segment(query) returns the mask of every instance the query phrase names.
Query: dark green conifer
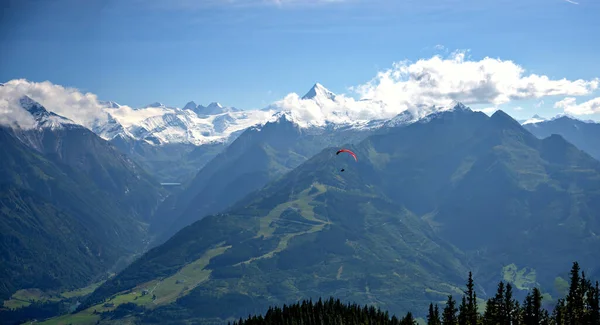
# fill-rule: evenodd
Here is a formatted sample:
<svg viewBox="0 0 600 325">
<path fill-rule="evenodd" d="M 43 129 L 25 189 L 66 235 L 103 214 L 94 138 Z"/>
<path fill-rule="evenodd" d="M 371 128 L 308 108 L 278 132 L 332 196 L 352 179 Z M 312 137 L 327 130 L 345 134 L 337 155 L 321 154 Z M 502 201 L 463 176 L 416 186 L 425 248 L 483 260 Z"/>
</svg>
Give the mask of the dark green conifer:
<svg viewBox="0 0 600 325">
<path fill-rule="evenodd" d="M 442 324 L 445 325 L 455 325 L 458 323 L 456 313 L 459 311 L 456 307 L 456 301 L 454 300 L 452 295 L 449 295 L 447 300 L 446 305 L 444 308 L 442 316 Z"/>
<path fill-rule="evenodd" d="M 469 316 L 468 313 L 468 307 L 466 298 L 463 294 L 461 303 L 458 310 L 458 325 L 468 325 Z"/>
</svg>

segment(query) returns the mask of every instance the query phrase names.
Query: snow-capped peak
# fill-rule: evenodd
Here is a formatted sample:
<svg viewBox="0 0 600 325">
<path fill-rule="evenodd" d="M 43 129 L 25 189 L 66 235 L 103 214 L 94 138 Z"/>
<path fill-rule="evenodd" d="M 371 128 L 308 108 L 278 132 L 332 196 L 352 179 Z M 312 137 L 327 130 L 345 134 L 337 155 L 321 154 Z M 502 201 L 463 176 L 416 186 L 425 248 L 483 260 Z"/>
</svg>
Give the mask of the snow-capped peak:
<svg viewBox="0 0 600 325">
<path fill-rule="evenodd" d="M 36 122 L 38 128 L 48 128 L 55 129 L 70 125 L 79 125 L 73 121 L 67 118 L 57 114 L 48 111 L 39 103 L 27 96 L 22 96 L 19 100 L 21 107 L 28 111 L 32 116 Z"/>
<path fill-rule="evenodd" d="M 206 107 L 209 108 L 223 108 L 223 107 L 220 103 L 216 102 L 212 102 Z"/>
<path fill-rule="evenodd" d="M 326 88 L 322 85 L 318 83 L 315 83 L 311 89 L 301 98 L 305 100 L 308 99 L 326 99 L 333 100 L 336 96 L 335 94 Z"/>
<path fill-rule="evenodd" d="M 154 145 L 160 145 L 172 143 L 191 144 L 197 146 L 208 143 L 228 141 L 235 135 L 249 127 L 261 123 L 269 118 L 272 112 L 258 111 L 242 111 L 232 107 L 225 107 L 215 101 L 206 107 L 190 101 L 183 108 L 169 107 L 159 102 L 150 104 L 142 108 L 133 109 L 127 106 L 122 106 L 118 108 L 103 108 L 109 116 L 109 122 L 104 125 L 94 125 L 95 132 L 104 134 L 104 138 L 111 139 L 118 135 L 125 136 Z"/>
<path fill-rule="evenodd" d="M 142 108 L 171 108 L 173 107 L 169 107 L 164 104 L 160 102 L 154 102 L 152 103 L 147 105 Z"/>
<path fill-rule="evenodd" d="M 225 107 L 219 103 L 217 102 L 212 102 L 207 106 L 198 105 L 194 111 L 198 116 L 202 117 L 216 115 L 226 113 L 238 112 L 243 111 L 234 107 Z"/>
<path fill-rule="evenodd" d="M 522 123 L 522 125 L 531 124 L 539 123 L 545 121 L 549 120 L 546 118 L 541 117 L 537 114 L 535 114 L 529 119 Z"/>
<path fill-rule="evenodd" d="M 405 110 L 394 117 L 388 120 L 383 123 L 383 126 L 388 127 L 395 127 L 403 125 L 409 124 L 418 120 L 418 118 L 415 114 L 408 110 Z"/>
<path fill-rule="evenodd" d="M 100 105 L 104 106 L 102 107 L 113 108 L 118 108 L 122 106 L 117 103 L 112 101 L 99 101 Z"/>
<path fill-rule="evenodd" d="M 453 100 L 450 104 L 443 106 L 438 107 L 434 106 L 434 111 L 456 111 L 471 110 L 471 109 L 462 103 L 457 101 Z"/>
<path fill-rule="evenodd" d="M 545 121 L 552 121 L 564 118 L 581 122 L 586 123 L 599 123 L 593 120 L 584 120 L 576 117 L 567 113 L 561 113 L 549 119 L 545 119 Z"/>
<path fill-rule="evenodd" d="M 292 111 L 286 111 L 288 110 L 284 111 L 281 111 L 274 114 L 272 116 L 269 120 L 271 122 L 278 122 L 276 123 L 283 122 L 295 122 L 296 118 L 294 118 L 294 115 Z"/>
<path fill-rule="evenodd" d="M 426 123 L 432 120 L 450 113 L 457 113 L 472 112 L 472 109 L 460 102 L 454 101 L 448 105 L 442 106 L 434 106 L 429 109 L 419 109 L 420 116 L 414 116 L 418 118 L 418 122 L 422 123 Z"/>
<path fill-rule="evenodd" d="M 92 131 L 102 138 L 106 140 L 110 140 L 118 136 L 125 137 L 133 137 L 110 113 L 105 113 L 107 117 L 105 121 L 97 120 L 92 124 L 91 129 Z M 120 108 L 118 107 L 110 107 L 113 108 Z"/>
</svg>

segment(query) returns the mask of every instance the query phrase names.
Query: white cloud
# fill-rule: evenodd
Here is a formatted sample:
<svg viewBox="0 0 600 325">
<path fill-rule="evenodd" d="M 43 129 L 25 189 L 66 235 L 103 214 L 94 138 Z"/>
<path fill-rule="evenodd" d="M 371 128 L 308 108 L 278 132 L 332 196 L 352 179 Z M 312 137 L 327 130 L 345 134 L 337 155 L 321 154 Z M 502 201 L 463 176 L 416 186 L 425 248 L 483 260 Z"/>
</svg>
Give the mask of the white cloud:
<svg viewBox="0 0 600 325">
<path fill-rule="evenodd" d="M 600 97 L 595 98 L 587 101 L 577 105 L 576 98 L 572 97 L 568 97 L 564 99 L 555 103 L 553 107 L 563 109 L 565 113 L 569 114 L 578 115 L 588 115 L 598 113 L 600 113 Z"/>
<path fill-rule="evenodd" d="M 523 110 L 523 107 L 519 106 L 512 108 L 517 111 L 519 111 Z"/>
<path fill-rule="evenodd" d="M 32 115 L 22 108 L 19 103 L 17 98 L 11 94 L 11 90 L 6 87 L 0 87 L 0 125 L 11 126 L 16 127 L 16 126 L 27 129 L 35 127 L 36 123 Z"/>
<path fill-rule="evenodd" d="M 599 79 L 583 80 L 552 79 L 544 75 L 526 74 L 524 68 L 509 60 L 494 59 L 487 57 L 480 60 L 469 60 L 463 52 L 456 52 L 445 58 L 437 55 L 426 59 L 421 59 L 415 62 L 403 61 L 393 64 L 392 68 L 381 72 L 372 80 L 362 85 L 349 89 L 359 95 L 360 101 L 345 95 L 339 95 L 333 100 L 326 100 L 316 103 L 311 100 L 302 100 L 294 92 L 274 104 L 278 107 L 295 111 L 298 117 L 313 121 L 324 119 L 332 121 L 383 118 L 390 118 L 405 110 L 409 110 L 419 116 L 426 114 L 433 106 L 444 107 L 457 100 L 467 105 L 482 105 L 490 107 L 481 111 L 493 112 L 499 105 L 514 101 L 540 98 L 559 95 L 570 96 L 587 95 L 599 87 Z"/>
<path fill-rule="evenodd" d="M 478 61 L 467 60 L 464 52 L 457 52 L 446 58 L 435 56 L 429 59 L 421 59 L 414 63 L 405 61 L 394 64 L 392 69 L 381 72 L 370 82 L 355 89 L 364 98 L 372 98 L 381 100 L 391 105 L 412 105 L 416 104 L 439 105 L 455 100 L 468 104 L 492 104 L 496 106 L 515 100 L 541 98 L 546 96 L 565 95 L 575 96 L 586 95 L 599 87 L 599 79 L 586 81 L 581 79 L 572 81 L 567 79 L 553 80 L 546 76 L 534 74 L 525 75 L 525 70 L 520 66 L 509 60 L 494 59 L 487 57 Z"/>
<path fill-rule="evenodd" d="M 105 108 L 122 126 L 127 128 L 136 125 L 149 118 L 154 117 L 158 117 L 163 116 L 167 112 L 171 113 L 175 113 L 175 109 L 168 108 L 150 107 L 139 109 L 134 109 L 126 105 L 122 105 L 117 108 Z"/>
<path fill-rule="evenodd" d="M 0 113 L 2 121 L 13 119 L 19 117 L 19 122 L 28 123 L 20 118 L 29 114 L 18 103 L 19 98 L 25 95 L 38 102 L 48 110 L 72 120 L 77 123 L 90 128 L 95 121 L 106 121 L 107 114 L 102 111 L 102 107 L 99 103 L 96 95 L 91 93 L 82 93 L 78 90 L 74 88 L 66 88 L 62 86 L 54 84 L 48 81 L 40 82 L 33 82 L 22 79 L 16 79 L 5 83 L 3 87 L 0 87 L 0 98 L 2 98 L 4 107 Z M 6 114 L 13 115 L 8 117 L 5 116 Z"/>
<path fill-rule="evenodd" d="M 398 113 L 394 110 L 390 110 L 384 103 L 380 103 L 369 101 L 358 101 L 353 98 L 342 95 L 337 95 L 333 100 L 325 98 L 318 98 L 315 100 L 305 100 L 295 93 L 291 93 L 282 99 L 274 103 L 271 107 L 277 110 L 290 110 L 299 122 L 303 122 L 311 124 L 321 124 L 326 121 L 339 123 L 355 121 L 360 121 L 376 119 L 384 117 L 391 117 Z"/>
<path fill-rule="evenodd" d="M 572 0 L 563 0 L 565 1 L 572 4 L 578 5 L 579 3 Z"/>
<path fill-rule="evenodd" d="M 474 109 L 474 111 L 479 111 L 484 113 L 490 115 L 497 111 L 499 109 L 496 107 L 486 107 L 488 108 L 478 109 Z"/>
<path fill-rule="evenodd" d="M 392 68 L 381 72 L 369 82 L 350 89 L 358 98 L 343 94 L 330 99 L 325 96 L 314 100 L 302 100 L 298 94 L 291 93 L 273 104 L 270 108 L 291 110 L 302 121 L 316 123 L 329 122 L 346 122 L 390 118 L 408 109 L 419 117 L 427 114 L 433 106 L 446 107 L 455 101 L 486 108 L 481 110 L 489 114 L 502 104 L 514 101 L 530 99 L 541 99 L 547 96 L 570 96 L 558 105 L 564 105 L 565 110 L 584 112 L 598 111 L 597 100 L 577 105 L 572 97 L 588 95 L 599 87 L 599 79 L 583 80 L 552 79 L 544 75 L 526 74 L 524 68 L 509 60 L 494 59 L 487 57 L 480 60 L 472 60 L 466 57 L 465 52 L 456 52 L 447 57 L 435 56 L 413 62 L 403 61 L 393 64 Z M 149 110 L 134 110 L 125 106 L 118 109 L 103 109 L 96 95 L 46 82 L 38 83 L 20 79 L 9 81 L 1 90 L 2 104 L 0 122 L 11 123 L 25 116 L 17 112 L 14 99 L 21 95 L 26 95 L 39 102 L 49 110 L 88 127 L 92 126 L 97 119 L 104 119 L 108 111 L 125 127 L 160 113 Z M 544 104 L 542 99 L 537 105 Z"/>
</svg>

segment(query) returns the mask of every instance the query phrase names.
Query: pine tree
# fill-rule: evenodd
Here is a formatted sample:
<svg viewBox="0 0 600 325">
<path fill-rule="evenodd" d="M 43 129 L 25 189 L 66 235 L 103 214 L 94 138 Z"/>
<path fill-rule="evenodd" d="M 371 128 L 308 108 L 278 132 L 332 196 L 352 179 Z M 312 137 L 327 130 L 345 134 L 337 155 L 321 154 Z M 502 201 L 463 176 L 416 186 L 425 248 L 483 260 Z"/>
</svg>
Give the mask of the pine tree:
<svg viewBox="0 0 600 325">
<path fill-rule="evenodd" d="M 468 307 L 466 298 L 463 294 L 461 303 L 459 307 L 458 314 L 458 325 L 468 325 Z"/>
<path fill-rule="evenodd" d="M 571 270 L 570 279 L 570 285 L 569 292 L 566 298 L 566 320 L 568 324 L 573 325 L 578 324 L 582 324 L 583 319 L 584 307 L 584 294 L 581 289 L 580 267 L 578 263 L 574 262 Z"/>
<path fill-rule="evenodd" d="M 511 324 L 514 322 L 515 318 L 515 313 L 516 309 L 515 306 L 515 302 L 512 295 L 512 285 L 509 283 L 507 283 L 504 297 L 504 301 L 503 305 L 504 309 L 502 317 L 503 323 L 504 324 Z"/>
<path fill-rule="evenodd" d="M 429 308 L 429 310 L 427 318 L 427 324 L 430 325 L 434 325 L 435 323 L 434 314 L 434 310 L 433 305 L 434 304 L 430 303 Z"/>
<path fill-rule="evenodd" d="M 430 302 L 429 309 L 429 310 L 427 318 L 427 324 L 430 325 L 440 325 L 441 323 L 440 319 L 439 318 L 439 313 L 437 303 L 435 306 L 431 303 Z"/>
<path fill-rule="evenodd" d="M 591 305 L 589 304 L 590 300 L 589 299 L 593 289 L 590 280 L 586 279 L 585 272 L 581 272 L 580 286 L 579 291 L 582 296 L 582 311 L 581 322 L 589 324 L 589 320 L 591 316 Z"/>
<path fill-rule="evenodd" d="M 457 319 L 456 312 L 457 314 L 458 310 L 456 307 L 456 302 L 453 298 L 452 295 L 449 295 L 447 300 L 446 305 L 444 308 L 442 318 L 442 324 L 445 325 L 456 325 L 457 323 Z"/>
<path fill-rule="evenodd" d="M 486 324 L 496 324 L 496 317 L 497 319 L 496 312 L 496 308 L 494 298 L 487 300 L 485 309 L 483 317 L 483 322 Z"/>
<path fill-rule="evenodd" d="M 539 316 L 539 324 L 542 325 L 549 325 L 551 320 L 548 312 L 543 306 L 543 297 L 541 292 L 538 288 L 534 288 L 534 300 L 533 298 L 534 308 Z"/>
<path fill-rule="evenodd" d="M 559 298 L 555 307 L 552 314 L 553 322 L 553 324 L 558 325 L 564 325 L 568 323 L 566 323 L 567 315 L 567 309 L 565 301 L 563 298 Z"/>
<path fill-rule="evenodd" d="M 469 273 L 467 284 L 467 292 L 466 290 L 467 298 L 467 306 L 466 310 L 467 314 L 466 316 L 467 320 L 467 324 L 472 325 L 477 325 L 478 321 L 478 315 L 476 298 L 476 294 L 474 290 L 474 282 L 472 276 L 472 272 Z"/>
<path fill-rule="evenodd" d="M 542 324 L 548 324 L 549 320 L 547 311 L 542 308 L 542 298 L 541 292 L 536 286 L 532 292 L 527 294 L 524 305 L 523 310 L 523 321 L 525 325 L 533 324 L 537 325 Z"/>
<path fill-rule="evenodd" d="M 590 286 L 588 293 L 587 299 L 587 303 L 589 307 L 589 311 L 588 324 L 600 324 L 600 292 L 599 283 L 597 280 L 594 287 Z"/>
<path fill-rule="evenodd" d="M 531 293 L 528 293 L 525 299 L 523 306 L 523 320 L 525 325 L 530 325 L 537 324 L 536 321 L 536 317 L 534 309 L 533 296 Z"/>
<path fill-rule="evenodd" d="M 523 324 L 523 316 L 522 309 L 519 302 L 515 300 L 514 307 L 515 307 L 512 316 L 512 325 L 519 325 Z"/>
<path fill-rule="evenodd" d="M 505 317 L 503 317 L 504 313 L 505 285 L 503 281 L 499 281 L 497 288 L 497 291 L 495 296 L 487 301 L 486 305 L 486 309 L 484 315 L 484 320 L 485 324 L 505 324 Z"/>
<path fill-rule="evenodd" d="M 403 325 L 415 325 L 417 324 L 411 312 L 408 312 L 405 317 L 401 320 L 400 324 Z"/>
<path fill-rule="evenodd" d="M 427 324 L 440 325 L 471 325 L 477 323 L 483 325 L 576 325 L 595 325 L 600 324 L 599 283 L 590 281 L 582 271 L 580 276 L 579 266 L 575 263 L 571 271 L 571 281 L 569 293 L 566 297 L 560 298 L 551 314 L 543 308 L 543 297 L 540 289 L 536 287 L 529 291 L 522 305 L 513 298 L 512 284 L 502 282 L 498 283 L 498 290 L 495 296 L 487 301 L 484 317 L 480 318 L 476 310 L 476 295 L 471 273 L 460 305 L 458 309 L 452 295 L 449 295 L 440 319 L 440 312 L 436 304 L 430 303 L 427 315 Z M 345 305 L 338 299 L 330 298 L 324 301 L 320 300 L 315 304 L 305 300 L 300 303 L 278 307 L 270 307 L 264 316 L 250 316 L 245 320 L 241 319 L 232 325 L 364 325 L 368 324 L 377 325 L 415 325 L 416 321 L 411 311 L 404 317 L 400 319 L 394 315 L 390 320 L 389 313 L 373 306 Z"/>
</svg>

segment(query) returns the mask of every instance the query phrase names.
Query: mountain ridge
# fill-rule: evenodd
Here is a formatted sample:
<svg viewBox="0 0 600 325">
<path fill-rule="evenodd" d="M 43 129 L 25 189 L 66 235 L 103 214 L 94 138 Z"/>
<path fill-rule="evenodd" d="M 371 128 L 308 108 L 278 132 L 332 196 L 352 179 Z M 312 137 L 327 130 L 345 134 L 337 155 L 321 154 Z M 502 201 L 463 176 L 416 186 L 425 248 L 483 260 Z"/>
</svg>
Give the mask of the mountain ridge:
<svg viewBox="0 0 600 325">
<path fill-rule="evenodd" d="M 92 280 L 105 276 L 107 272 L 121 269 L 130 257 L 141 252 L 145 246 L 149 216 L 164 197 L 164 193 L 156 182 L 132 161 L 87 128 L 73 123 L 49 125 L 40 119 L 42 127 L 25 129 L 10 127 L 0 127 L 2 159 L 0 165 L 0 184 L 3 188 L 1 200 L 2 228 L 3 263 L 10 271 L 2 272 L 0 296 L 7 299 L 15 290 L 37 287 L 58 290 L 85 286 Z M 56 121 L 56 116 L 48 113 L 41 104 L 25 100 L 35 115 Z M 74 262 L 79 259 L 81 265 L 72 265 L 66 261 Z M 46 253 L 35 258 L 38 251 Z M 56 264 L 57 259 L 66 262 Z"/>
<path fill-rule="evenodd" d="M 585 151 L 598 160 L 600 160 L 600 123 L 589 121 L 585 121 L 577 119 L 564 115 L 543 121 L 524 125 L 527 130 L 539 138 L 545 138 L 555 134 L 559 134 L 579 148 Z"/>
</svg>

